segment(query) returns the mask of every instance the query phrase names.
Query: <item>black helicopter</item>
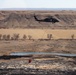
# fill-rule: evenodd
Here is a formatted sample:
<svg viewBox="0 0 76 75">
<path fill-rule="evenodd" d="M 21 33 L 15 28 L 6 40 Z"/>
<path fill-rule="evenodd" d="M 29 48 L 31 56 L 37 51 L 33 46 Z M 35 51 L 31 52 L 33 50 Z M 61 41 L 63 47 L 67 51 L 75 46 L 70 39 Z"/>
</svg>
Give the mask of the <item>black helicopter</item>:
<svg viewBox="0 0 76 75">
<path fill-rule="evenodd" d="M 34 16 L 35 20 L 41 22 L 50 22 L 54 23 L 59 22 L 59 21 L 51 16 L 48 17 L 44 19 L 39 20 L 34 14 Z"/>
</svg>

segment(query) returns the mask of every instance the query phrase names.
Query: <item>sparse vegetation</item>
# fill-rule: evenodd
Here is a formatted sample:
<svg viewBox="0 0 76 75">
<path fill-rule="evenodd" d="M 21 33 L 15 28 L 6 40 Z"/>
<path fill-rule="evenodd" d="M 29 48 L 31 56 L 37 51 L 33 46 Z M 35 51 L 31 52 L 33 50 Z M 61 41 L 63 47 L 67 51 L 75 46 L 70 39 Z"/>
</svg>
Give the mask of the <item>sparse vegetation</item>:
<svg viewBox="0 0 76 75">
<path fill-rule="evenodd" d="M 28 39 L 31 40 L 32 38 L 32 36 L 30 35 L 28 35 Z"/>
<path fill-rule="evenodd" d="M 2 38 L 2 34 L 0 34 L 0 41 Z"/>
<path fill-rule="evenodd" d="M 24 33 L 23 38 L 23 40 L 26 40 L 27 37 Z"/>
<path fill-rule="evenodd" d="M 74 39 L 75 37 L 74 33 L 73 35 L 72 33 L 71 38 Z"/>
<path fill-rule="evenodd" d="M 19 34 L 13 34 L 13 38 L 14 40 L 18 40 L 19 38 Z"/>
<path fill-rule="evenodd" d="M 76 29 L 76 11 L 73 12 L 73 11 L 38 11 L 0 11 L 0 46 L 0 75 L 34 75 L 32 74 L 37 75 L 41 74 L 46 75 L 76 75 L 76 58 L 64 57 L 49 55 L 47 56 L 46 54 L 34 55 L 31 54 L 30 58 L 29 58 L 25 55 L 21 57 L 22 56 L 16 56 L 12 57 L 11 55 L 9 56 L 10 53 L 15 52 L 37 52 L 60 53 L 64 53 L 75 54 L 76 52 L 76 41 L 75 36 L 76 30 L 68 30 L 64 30 L 67 29 Z M 63 32 L 56 30 L 56 31 L 54 29 L 63 29 L 65 29 L 61 31 Z M 14 58 L 15 57 L 20 57 L 17 59 L 18 58 L 13 59 L 13 60 L 9 58 L 10 57 Z M 28 62 L 30 59 L 32 63 L 30 64 L 28 64 Z M 22 27 L 23 29 L 20 31 L 19 31 Z M 52 29 L 55 31 L 53 31 L 50 29 Z M 65 34 L 67 35 L 63 35 L 63 33 Z M 69 35 L 69 39 L 67 38 Z M 14 29 L 17 28 L 18 30 Z M 54 32 L 58 31 L 57 33 Z M 33 29 L 37 28 L 36 29 L 36 30 Z M 35 13 L 36 15 L 33 14 Z M 18 29 L 19 27 L 20 29 Z M 70 34 L 72 33 L 72 35 Z M 65 40 L 64 38 L 65 36 Z M 58 34 L 59 33 L 61 34 Z"/>
<path fill-rule="evenodd" d="M 53 37 L 52 34 L 47 34 L 47 37 L 50 41 Z"/>
<path fill-rule="evenodd" d="M 8 37 L 4 34 L 2 37 L 3 40 L 6 40 L 7 38 Z"/>
<path fill-rule="evenodd" d="M 7 35 L 7 40 L 10 40 L 10 34 Z"/>
<path fill-rule="evenodd" d="M 15 34 L 17 33 L 13 34 L 12 36 L 9 34 L 2 34 L 4 35 L 0 34 L 0 40 L 22 40 L 20 39 L 24 40 L 28 39 L 31 40 L 32 38 L 32 36 L 30 35 L 26 36 L 25 33 L 22 38 L 20 38 L 20 34 Z"/>
</svg>

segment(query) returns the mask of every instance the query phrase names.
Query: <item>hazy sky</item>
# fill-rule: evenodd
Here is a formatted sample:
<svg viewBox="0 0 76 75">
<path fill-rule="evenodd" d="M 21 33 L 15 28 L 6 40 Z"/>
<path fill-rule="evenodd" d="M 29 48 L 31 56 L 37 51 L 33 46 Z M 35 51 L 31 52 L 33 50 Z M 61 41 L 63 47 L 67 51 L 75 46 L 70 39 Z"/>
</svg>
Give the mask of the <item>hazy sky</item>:
<svg viewBox="0 0 76 75">
<path fill-rule="evenodd" d="M 76 8 L 76 0 L 0 0 L 0 8 Z"/>
</svg>

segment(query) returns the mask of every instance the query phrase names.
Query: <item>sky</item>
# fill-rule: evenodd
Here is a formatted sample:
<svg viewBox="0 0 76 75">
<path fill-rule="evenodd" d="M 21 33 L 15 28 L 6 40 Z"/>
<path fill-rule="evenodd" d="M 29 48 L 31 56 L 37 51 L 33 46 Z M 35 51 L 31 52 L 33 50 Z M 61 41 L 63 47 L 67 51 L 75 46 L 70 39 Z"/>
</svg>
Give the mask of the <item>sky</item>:
<svg viewBox="0 0 76 75">
<path fill-rule="evenodd" d="M 76 8 L 76 0 L 0 0 L 0 8 Z"/>
</svg>

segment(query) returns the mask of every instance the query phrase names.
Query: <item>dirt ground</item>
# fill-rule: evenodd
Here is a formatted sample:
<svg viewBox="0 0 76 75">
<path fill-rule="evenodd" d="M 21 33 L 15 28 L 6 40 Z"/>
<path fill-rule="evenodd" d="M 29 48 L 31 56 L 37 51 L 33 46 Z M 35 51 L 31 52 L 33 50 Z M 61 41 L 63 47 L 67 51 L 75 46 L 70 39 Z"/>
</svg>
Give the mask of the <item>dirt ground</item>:
<svg viewBox="0 0 76 75">
<path fill-rule="evenodd" d="M 12 52 L 56 52 L 59 53 L 57 52 L 62 53 L 76 53 L 76 40 L 74 39 L 75 40 L 69 39 L 59 40 L 55 40 L 51 39 L 53 40 L 29 40 L 21 41 L 23 40 L 9 41 L 0 41 L 0 55 L 4 55 L 8 54 Z"/>
</svg>

